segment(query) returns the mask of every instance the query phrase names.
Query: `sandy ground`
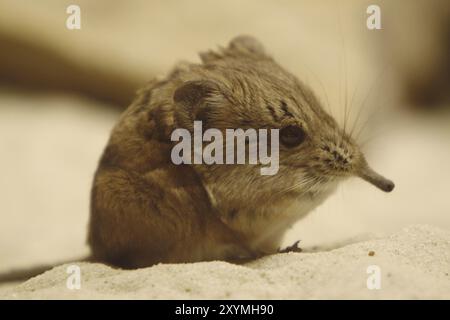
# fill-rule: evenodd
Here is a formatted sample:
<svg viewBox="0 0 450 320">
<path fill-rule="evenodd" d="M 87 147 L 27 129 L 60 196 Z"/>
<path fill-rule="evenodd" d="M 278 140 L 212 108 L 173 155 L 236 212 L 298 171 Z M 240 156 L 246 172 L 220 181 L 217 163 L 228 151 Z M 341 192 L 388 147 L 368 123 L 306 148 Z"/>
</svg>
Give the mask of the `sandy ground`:
<svg viewBox="0 0 450 320">
<path fill-rule="evenodd" d="M 414 226 L 403 230 L 391 236 L 350 245 L 327 252 L 276 254 L 245 265 L 236 265 L 218 261 L 190 264 L 162 264 L 144 269 L 129 271 L 115 270 L 100 264 L 79 263 L 81 274 L 81 282 L 80 289 L 68 289 L 67 284 L 68 275 L 67 270 L 71 265 L 59 266 L 14 288 L 0 292 L 0 298 L 17 299 L 170 299 L 175 297 L 181 299 L 337 299 L 346 298 L 369 299 L 385 298 L 392 299 L 450 299 L 450 232 L 428 226 Z M 375 265 L 380 271 L 380 283 L 375 289 L 372 285 L 372 269 Z"/>
</svg>

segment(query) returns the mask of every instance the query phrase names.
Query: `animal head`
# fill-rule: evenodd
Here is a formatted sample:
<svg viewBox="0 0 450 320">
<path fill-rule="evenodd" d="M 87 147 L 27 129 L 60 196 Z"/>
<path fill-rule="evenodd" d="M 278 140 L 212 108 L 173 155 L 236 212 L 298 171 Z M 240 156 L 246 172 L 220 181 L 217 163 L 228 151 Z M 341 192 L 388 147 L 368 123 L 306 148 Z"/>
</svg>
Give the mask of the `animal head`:
<svg viewBox="0 0 450 320">
<path fill-rule="evenodd" d="M 351 176 L 358 176 L 387 192 L 393 190 L 394 184 L 376 173 L 370 168 L 358 146 L 352 138 L 340 128 L 335 120 L 322 108 L 321 104 L 312 91 L 303 83 L 276 63 L 266 52 L 262 45 L 253 37 L 241 36 L 233 40 L 228 47 L 216 52 L 201 53 L 202 64 L 190 66 L 188 72 L 179 72 L 179 86 L 174 90 L 175 117 L 177 125 L 191 130 L 194 120 L 202 121 L 204 130 L 210 128 L 216 128 L 224 132 L 227 129 L 279 129 L 279 170 L 275 175 L 265 176 L 260 174 L 260 166 L 248 164 L 224 165 L 197 165 L 197 169 L 214 192 L 219 193 L 237 201 L 266 200 L 268 194 L 280 197 L 312 195 L 332 189 L 338 181 Z"/>
</svg>

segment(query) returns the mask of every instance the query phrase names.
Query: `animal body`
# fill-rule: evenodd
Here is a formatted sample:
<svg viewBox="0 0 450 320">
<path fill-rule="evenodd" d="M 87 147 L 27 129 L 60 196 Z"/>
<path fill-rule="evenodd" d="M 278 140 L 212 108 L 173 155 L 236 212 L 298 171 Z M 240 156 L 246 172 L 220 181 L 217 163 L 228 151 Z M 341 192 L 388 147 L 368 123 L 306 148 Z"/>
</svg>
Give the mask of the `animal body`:
<svg viewBox="0 0 450 320">
<path fill-rule="evenodd" d="M 136 99 L 121 116 L 113 130 L 96 172 L 92 188 L 89 239 L 93 260 L 125 268 L 137 268 L 162 263 L 249 259 L 277 252 L 283 235 L 290 226 L 324 201 L 335 189 L 338 183 L 351 176 L 358 176 L 386 191 L 393 190 L 393 183 L 374 172 L 368 165 L 362 153 L 350 135 L 342 130 L 334 119 L 325 111 L 313 92 L 302 82 L 275 62 L 258 40 L 248 36 L 240 36 L 231 41 L 227 48 L 201 53 L 201 64 L 180 64 L 165 79 L 152 81 L 140 91 Z M 187 164 L 175 165 L 171 160 L 171 151 L 174 145 L 170 135 L 177 127 L 193 131 L 193 121 L 202 121 L 203 128 L 216 128 L 223 131 L 228 128 L 279 129 L 279 171 L 273 175 L 260 175 L 260 165 L 243 164 Z"/>
</svg>

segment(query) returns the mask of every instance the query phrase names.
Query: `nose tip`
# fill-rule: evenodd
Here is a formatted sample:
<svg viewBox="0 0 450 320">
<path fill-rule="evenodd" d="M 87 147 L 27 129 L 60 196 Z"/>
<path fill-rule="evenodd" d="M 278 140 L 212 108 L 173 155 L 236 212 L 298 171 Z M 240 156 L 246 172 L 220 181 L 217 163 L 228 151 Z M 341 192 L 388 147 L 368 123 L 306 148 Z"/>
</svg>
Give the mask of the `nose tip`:
<svg viewBox="0 0 450 320">
<path fill-rule="evenodd" d="M 395 187 L 395 186 L 394 182 L 393 182 L 389 180 L 388 179 L 385 183 L 385 184 L 382 188 L 383 191 L 387 192 L 391 192 Z"/>
</svg>

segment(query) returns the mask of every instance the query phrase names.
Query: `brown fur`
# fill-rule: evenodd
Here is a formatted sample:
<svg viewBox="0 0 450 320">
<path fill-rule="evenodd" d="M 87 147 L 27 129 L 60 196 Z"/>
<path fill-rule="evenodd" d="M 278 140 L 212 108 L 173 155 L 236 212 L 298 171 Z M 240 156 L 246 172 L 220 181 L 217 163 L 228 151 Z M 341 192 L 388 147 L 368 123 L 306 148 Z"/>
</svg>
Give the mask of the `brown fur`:
<svg viewBox="0 0 450 320">
<path fill-rule="evenodd" d="M 231 260 L 255 257 L 276 252 L 283 234 L 293 223 L 321 203 L 334 189 L 338 181 L 355 174 L 367 166 L 363 156 L 354 142 L 323 109 L 320 103 L 309 88 L 277 64 L 254 38 L 242 36 L 233 40 L 227 48 L 201 54 L 202 64 L 181 64 L 164 80 L 150 82 L 139 94 L 135 101 L 124 113 L 113 130 L 96 172 L 92 190 L 89 241 L 94 259 L 123 267 L 141 267 L 160 262 L 189 262 L 218 259 Z M 262 176 L 257 165 L 174 165 L 169 155 L 174 144 L 169 137 L 176 127 L 192 130 L 193 120 L 202 120 L 204 129 L 249 128 L 282 128 L 288 125 L 300 126 L 306 133 L 306 140 L 299 147 L 287 148 L 280 144 L 280 171 L 272 176 Z"/>
</svg>

